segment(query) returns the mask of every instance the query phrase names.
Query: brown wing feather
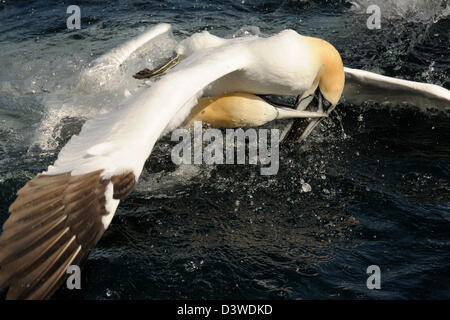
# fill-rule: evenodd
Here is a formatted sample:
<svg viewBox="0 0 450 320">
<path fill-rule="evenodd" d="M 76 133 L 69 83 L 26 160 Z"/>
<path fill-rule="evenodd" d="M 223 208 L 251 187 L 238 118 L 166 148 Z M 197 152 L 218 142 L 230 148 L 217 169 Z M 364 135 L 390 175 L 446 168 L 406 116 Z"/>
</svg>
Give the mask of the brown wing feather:
<svg viewBox="0 0 450 320">
<path fill-rule="evenodd" d="M 72 176 L 68 173 L 56 175 L 38 175 L 17 192 L 18 196 L 14 203 L 9 207 L 10 216 L 3 226 L 3 232 L 0 237 L 0 290 L 9 287 L 6 299 L 45 299 L 51 296 L 65 278 L 67 268 L 72 264 L 80 265 L 105 231 L 101 218 L 108 213 L 105 208 L 106 199 L 105 194 L 108 183 L 113 182 L 113 199 L 122 199 L 132 191 L 136 182 L 134 174 L 130 171 L 106 180 L 101 177 L 102 169 L 85 175 Z"/>
</svg>

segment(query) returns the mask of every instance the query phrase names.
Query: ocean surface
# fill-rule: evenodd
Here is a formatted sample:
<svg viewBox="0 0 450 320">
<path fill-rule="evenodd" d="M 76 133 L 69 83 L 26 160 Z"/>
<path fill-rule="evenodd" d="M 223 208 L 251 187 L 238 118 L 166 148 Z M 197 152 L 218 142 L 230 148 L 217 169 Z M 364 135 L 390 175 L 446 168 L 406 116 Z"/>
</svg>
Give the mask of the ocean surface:
<svg viewBox="0 0 450 320">
<path fill-rule="evenodd" d="M 158 142 L 133 193 L 121 203 L 110 226 L 82 268 L 82 289 L 71 291 L 62 287 L 52 298 L 61 299 L 450 299 L 450 115 L 448 111 L 419 108 L 340 104 L 335 113 L 318 127 L 305 143 L 296 142 L 303 124 L 299 121 L 285 143 L 280 146 L 280 166 L 277 176 L 262 176 L 258 165 L 174 165 L 169 155 L 173 144 L 168 137 Z M 115 108 L 126 97 L 125 93 L 150 84 L 130 78 L 132 74 L 146 67 L 151 68 L 170 56 L 175 42 L 203 29 L 224 38 L 252 34 L 267 36 L 288 28 L 330 41 L 341 53 L 345 66 L 363 69 L 395 77 L 437 84 L 450 90 L 450 1 L 311 0 L 287 1 L 228 0 L 198 1 L 154 1 L 132 0 L 99 1 L 0 0 L 0 224 L 7 220 L 8 208 L 14 200 L 16 191 L 54 161 L 59 151 L 72 135 L 78 132 L 86 119 Z M 87 94 L 77 86 L 79 72 L 95 58 L 161 22 L 173 24 L 174 38 L 160 39 L 130 59 L 123 67 L 121 76 L 104 87 L 94 88 Z M 368 30 L 366 7 L 376 3 L 381 9 L 381 29 Z M 78 5 L 81 9 L 81 30 L 67 30 L 68 5 Z M 381 290 L 369 290 L 366 285 L 369 265 L 378 265 L 381 270 Z"/>
</svg>

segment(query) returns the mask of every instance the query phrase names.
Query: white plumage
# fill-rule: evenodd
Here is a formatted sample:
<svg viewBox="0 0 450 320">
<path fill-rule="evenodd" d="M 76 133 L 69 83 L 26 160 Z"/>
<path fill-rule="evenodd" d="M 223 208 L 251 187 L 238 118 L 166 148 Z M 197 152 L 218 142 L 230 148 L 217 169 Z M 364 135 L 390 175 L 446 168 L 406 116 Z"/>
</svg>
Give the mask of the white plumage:
<svg viewBox="0 0 450 320">
<path fill-rule="evenodd" d="M 103 177 L 108 178 L 131 169 L 138 178 L 145 161 L 162 132 L 169 125 L 168 130 L 174 129 L 184 121 L 202 93 L 215 95 L 237 91 L 265 94 L 296 95 L 310 88 L 320 67 L 319 60 L 311 54 L 311 50 L 301 36 L 294 31 L 288 30 L 269 38 L 252 37 L 232 39 L 221 42 L 218 47 L 196 49 L 178 65 L 152 86 L 127 100 L 115 110 L 107 114 L 100 115 L 86 122 L 78 136 L 74 136 L 61 151 L 53 166 L 49 167 L 46 173 L 52 175 L 70 171 L 74 175 L 84 174 L 100 168 L 104 169 Z M 191 42 L 185 42 L 185 47 L 178 48 L 192 48 Z M 198 37 L 193 37 L 195 43 Z"/>
</svg>

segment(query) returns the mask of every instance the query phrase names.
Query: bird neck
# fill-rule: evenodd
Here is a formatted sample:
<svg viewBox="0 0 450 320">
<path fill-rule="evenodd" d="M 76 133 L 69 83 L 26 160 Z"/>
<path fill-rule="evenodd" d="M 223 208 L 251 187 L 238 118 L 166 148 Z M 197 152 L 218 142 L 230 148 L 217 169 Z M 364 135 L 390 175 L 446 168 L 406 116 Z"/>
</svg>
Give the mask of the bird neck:
<svg viewBox="0 0 450 320">
<path fill-rule="evenodd" d="M 314 53 L 321 61 L 318 75 L 319 81 L 318 85 L 323 95 L 332 105 L 336 105 L 338 103 L 344 87 L 345 77 L 344 69 L 341 57 L 338 51 L 328 42 L 319 38 L 307 37 L 307 39 Z"/>
</svg>

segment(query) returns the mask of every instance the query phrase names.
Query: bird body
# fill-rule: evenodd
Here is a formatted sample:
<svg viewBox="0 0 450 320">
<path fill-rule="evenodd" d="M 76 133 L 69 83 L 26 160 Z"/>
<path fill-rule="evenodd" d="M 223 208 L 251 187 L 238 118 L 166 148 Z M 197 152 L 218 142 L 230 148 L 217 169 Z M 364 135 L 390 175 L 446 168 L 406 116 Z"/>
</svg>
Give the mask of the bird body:
<svg viewBox="0 0 450 320">
<path fill-rule="evenodd" d="M 257 57 L 244 69 L 226 75 L 213 83 L 204 91 L 204 95 L 215 96 L 225 93 L 240 92 L 245 88 L 245 92 L 259 94 L 297 95 L 306 91 L 321 83 L 323 90 L 329 91 L 333 90 L 340 91 L 335 86 L 341 85 L 343 90 L 344 78 L 342 61 L 338 52 L 332 45 L 322 39 L 304 36 L 299 34 L 293 30 L 285 30 L 269 38 L 250 37 L 234 39 L 223 39 L 212 35 L 206 31 L 195 35 L 183 41 L 177 46 L 176 51 L 181 57 L 186 57 L 200 51 L 229 45 L 236 41 L 245 42 L 245 49 L 251 55 Z"/>
<path fill-rule="evenodd" d="M 315 54 L 310 42 L 304 37 L 292 30 L 286 30 L 278 34 L 269 38 L 262 38 L 252 37 L 248 39 L 245 47 L 251 57 L 249 65 L 241 70 L 231 73 L 216 81 L 205 91 L 205 95 L 214 96 L 225 93 L 236 92 L 242 92 L 245 87 L 245 92 L 257 94 L 269 94 L 288 95 L 295 96 L 307 90 L 312 86 L 321 66 L 321 62 Z"/>
</svg>

